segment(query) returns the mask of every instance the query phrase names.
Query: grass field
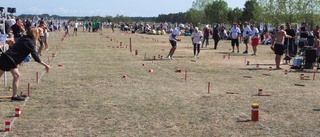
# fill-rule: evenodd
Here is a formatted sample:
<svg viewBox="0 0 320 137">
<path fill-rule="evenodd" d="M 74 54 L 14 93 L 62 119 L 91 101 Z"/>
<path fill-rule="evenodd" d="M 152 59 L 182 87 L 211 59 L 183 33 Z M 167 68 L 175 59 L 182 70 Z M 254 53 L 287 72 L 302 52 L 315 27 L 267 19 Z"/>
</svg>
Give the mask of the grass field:
<svg viewBox="0 0 320 137">
<path fill-rule="evenodd" d="M 213 40 L 210 38 L 210 47 L 202 48 L 199 59 L 194 59 L 190 37 L 183 37 L 174 56 L 176 60 L 158 59 L 159 55 L 165 57 L 171 47 L 167 36 L 159 36 L 139 34 L 130 35 L 118 32 L 113 33 L 106 29 L 102 36 L 97 33 L 89 33 L 79 32 L 78 36 L 67 37 L 61 45 L 60 41 L 63 32 L 50 33 L 50 50 L 43 52 L 42 60 L 46 61 L 50 59 L 52 68 L 49 73 L 44 73 L 44 68 L 33 61 L 20 67 L 21 77 L 20 91 L 27 93 L 27 83 L 31 83 L 31 93 L 28 102 L 11 102 L 7 100 L 0 100 L 0 136 L 24 136 L 28 137 L 45 136 L 57 137 L 62 136 L 115 136 L 119 137 L 136 136 L 157 136 L 164 137 L 179 136 L 183 137 L 244 136 L 280 136 L 320 136 L 320 110 L 319 91 L 320 74 L 316 73 L 315 81 L 313 80 L 314 70 L 297 71 L 289 69 L 290 65 L 282 65 L 283 70 L 275 70 L 269 71 L 269 67 L 275 68 L 274 61 L 274 55 L 268 46 L 259 46 L 257 56 L 245 55 L 238 53 L 231 53 L 229 59 L 230 41 L 221 41 L 217 50 L 212 49 Z M 3 133 L 5 120 L 13 119 L 14 109 L 18 106 L 23 106 L 22 117 L 16 119 L 9 134 Z M 251 107 L 252 103 L 258 103 L 260 107 L 260 122 L 251 122 Z M 0 95 L 12 95 L 6 88 L 1 88 Z M 262 88 L 264 94 L 270 94 L 270 96 L 257 96 L 258 88 Z M 133 52 L 129 51 L 129 38 L 132 40 Z M 40 83 L 36 84 L 36 71 L 40 76 Z M 303 73 L 309 80 L 301 80 L 299 75 Z M 53 60 L 50 56 L 56 52 L 56 45 L 59 50 Z M 13 77 L 8 73 L 9 85 Z M 117 48 L 120 42 L 124 43 L 122 48 Z M 212 85 L 208 94 L 208 81 Z M 182 69 L 181 73 L 175 72 L 177 68 Z M 287 76 L 284 72 L 285 68 L 289 71 Z M 240 52 L 245 49 L 242 43 Z M 185 71 L 187 71 L 187 80 L 185 80 Z M 295 86 L 295 84 L 301 84 L 306 86 Z M 246 65 L 246 61 L 250 61 L 250 65 Z M 121 78 L 126 74 L 128 78 Z M 152 61 L 155 55 L 157 60 Z M 135 56 L 135 50 L 139 52 Z M 58 64 L 64 64 L 60 68 Z M 255 65 L 259 63 L 259 69 Z M 150 73 L 151 68 L 154 72 Z"/>
</svg>

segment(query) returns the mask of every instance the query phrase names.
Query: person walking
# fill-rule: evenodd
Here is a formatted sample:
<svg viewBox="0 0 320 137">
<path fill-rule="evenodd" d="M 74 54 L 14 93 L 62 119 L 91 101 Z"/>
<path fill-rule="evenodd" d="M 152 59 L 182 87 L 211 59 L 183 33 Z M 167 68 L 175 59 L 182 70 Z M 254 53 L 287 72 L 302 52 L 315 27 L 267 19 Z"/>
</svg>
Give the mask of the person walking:
<svg viewBox="0 0 320 137">
<path fill-rule="evenodd" d="M 205 42 L 206 46 L 205 46 L 206 48 L 209 44 L 209 40 L 210 30 L 209 25 L 206 25 L 203 30 L 203 38 L 202 49 Z"/>
<path fill-rule="evenodd" d="M 170 33 L 169 40 L 170 41 L 172 48 L 170 50 L 169 54 L 167 56 L 168 59 L 173 60 L 174 60 L 173 55 L 176 49 L 177 45 L 177 41 L 182 41 L 180 40 L 182 39 L 178 38 L 181 34 L 181 30 L 185 29 L 184 28 L 184 26 L 185 25 L 181 24 L 179 26 L 175 28 L 171 34 Z"/>
<path fill-rule="evenodd" d="M 197 58 L 199 56 L 200 50 L 200 46 L 203 35 L 201 31 L 199 31 L 198 27 L 195 27 L 195 28 L 191 35 L 192 42 L 194 46 L 194 58 Z"/>
</svg>

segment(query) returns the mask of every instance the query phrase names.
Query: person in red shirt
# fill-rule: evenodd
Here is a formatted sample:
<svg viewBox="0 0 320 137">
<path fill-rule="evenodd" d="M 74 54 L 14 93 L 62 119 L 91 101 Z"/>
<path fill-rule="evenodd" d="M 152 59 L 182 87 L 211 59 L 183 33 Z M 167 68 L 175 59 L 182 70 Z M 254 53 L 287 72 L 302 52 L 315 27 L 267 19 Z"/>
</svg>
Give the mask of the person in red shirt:
<svg viewBox="0 0 320 137">
<path fill-rule="evenodd" d="M 209 40 L 210 30 L 209 25 L 206 25 L 203 30 L 203 36 L 202 49 L 205 41 L 206 41 L 206 46 L 205 46 L 206 48 L 209 44 Z"/>
</svg>

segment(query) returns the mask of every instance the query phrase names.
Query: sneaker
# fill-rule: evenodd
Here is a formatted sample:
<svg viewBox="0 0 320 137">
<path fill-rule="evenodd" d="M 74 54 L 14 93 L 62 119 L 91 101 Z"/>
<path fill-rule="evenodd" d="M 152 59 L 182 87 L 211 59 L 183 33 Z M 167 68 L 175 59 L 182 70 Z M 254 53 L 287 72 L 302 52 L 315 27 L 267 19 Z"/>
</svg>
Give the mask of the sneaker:
<svg viewBox="0 0 320 137">
<path fill-rule="evenodd" d="M 248 54 L 248 51 L 244 51 L 243 54 Z"/>
<path fill-rule="evenodd" d="M 25 99 L 19 96 L 14 96 L 16 97 L 12 97 L 11 100 L 12 101 L 25 101 Z"/>
<path fill-rule="evenodd" d="M 239 51 L 236 52 L 239 53 Z"/>
<path fill-rule="evenodd" d="M 194 54 L 194 58 L 197 58 L 196 54 L 195 56 Z"/>
<path fill-rule="evenodd" d="M 231 52 L 234 53 L 234 50 Z"/>
<path fill-rule="evenodd" d="M 252 56 L 256 56 L 255 52 L 253 55 L 252 53 Z"/>
<path fill-rule="evenodd" d="M 170 57 L 171 60 L 176 60 L 172 57 Z"/>
<path fill-rule="evenodd" d="M 167 59 L 171 60 L 170 54 L 169 56 L 168 54 Z"/>
</svg>

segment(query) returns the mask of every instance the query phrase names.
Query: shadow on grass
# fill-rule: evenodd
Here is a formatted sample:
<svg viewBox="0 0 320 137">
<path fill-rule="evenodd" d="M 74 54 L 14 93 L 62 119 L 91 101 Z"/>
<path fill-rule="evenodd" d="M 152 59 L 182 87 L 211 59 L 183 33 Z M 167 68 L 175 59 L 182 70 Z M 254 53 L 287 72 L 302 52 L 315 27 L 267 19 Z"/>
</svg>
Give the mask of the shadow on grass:
<svg viewBox="0 0 320 137">
<path fill-rule="evenodd" d="M 320 112 L 320 109 L 313 109 L 313 111 L 317 111 Z"/>
<path fill-rule="evenodd" d="M 16 116 L 5 116 L 8 118 L 14 118 Z"/>
<path fill-rule="evenodd" d="M 245 120 L 237 120 L 236 122 L 240 123 L 251 122 L 251 120 L 247 120 L 249 119 Z"/>
<path fill-rule="evenodd" d="M 7 100 L 3 99 L 0 99 L 0 102 L 11 102 L 11 100 L 9 99 L 5 99 Z"/>
</svg>

